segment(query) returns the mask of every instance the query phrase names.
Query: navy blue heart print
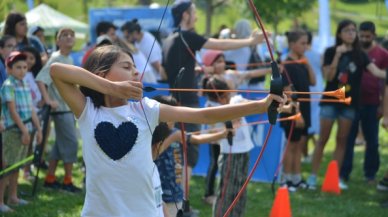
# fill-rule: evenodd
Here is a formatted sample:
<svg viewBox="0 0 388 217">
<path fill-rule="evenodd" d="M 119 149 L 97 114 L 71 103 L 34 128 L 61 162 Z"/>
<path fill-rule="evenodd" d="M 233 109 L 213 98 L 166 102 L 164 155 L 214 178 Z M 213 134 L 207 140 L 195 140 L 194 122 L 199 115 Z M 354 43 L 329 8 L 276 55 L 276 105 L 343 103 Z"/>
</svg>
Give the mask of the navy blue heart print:
<svg viewBox="0 0 388 217">
<path fill-rule="evenodd" d="M 123 122 L 116 128 L 112 123 L 108 122 L 100 122 L 97 126 L 94 131 L 94 135 L 96 140 L 98 144 L 105 154 L 115 161 L 120 159 L 130 152 L 136 142 L 138 135 L 138 128 L 134 123 L 130 122 Z"/>
</svg>

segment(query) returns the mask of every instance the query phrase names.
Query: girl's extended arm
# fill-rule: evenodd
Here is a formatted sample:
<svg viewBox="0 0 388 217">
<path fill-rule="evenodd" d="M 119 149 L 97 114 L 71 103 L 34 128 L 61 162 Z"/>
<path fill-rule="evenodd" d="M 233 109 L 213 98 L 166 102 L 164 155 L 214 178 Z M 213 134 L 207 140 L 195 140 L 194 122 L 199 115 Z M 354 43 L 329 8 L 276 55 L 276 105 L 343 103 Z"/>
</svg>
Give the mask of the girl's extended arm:
<svg viewBox="0 0 388 217">
<path fill-rule="evenodd" d="M 85 106 L 85 97 L 79 89 L 78 86 L 83 86 L 97 91 L 104 94 L 124 99 L 140 99 L 142 94 L 142 85 L 140 82 L 130 81 L 113 82 L 96 75 L 82 68 L 76 66 L 58 63 L 54 63 L 51 67 L 50 72 L 52 79 L 61 95 L 75 115 L 77 117 L 79 117 Z"/>
<path fill-rule="evenodd" d="M 212 133 L 200 134 L 194 135 L 196 134 L 191 135 L 191 139 L 190 141 L 191 143 L 196 145 L 213 142 L 224 138 L 227 136 L 227 130 L 223 130 L 218 132 Z M 157 153 L 154 153 L 154 158 L 155 158 L 159 157 L 155 155 L 159 155 L 162 153 L 174 142 L 178 142 L 182 143 L 181 131 L 175 131 L 175 132 L 169 135 L 158 148 Z"/>
<path fill-rule="evenodd" d="M 287 98 L 285 95 L 282 97 L 270 94 L 265 98 L 258 101 L 254 101 L 246 102 L 238 104 L 231 104 L 214 107 L 204 108 L 200 108 L 178 107 L 160 104 L 160 117 L 159 115 L 160 122 L 167 122 L 172 121 L 176 122 L 193 123 L 207 123 L 209 124 L 231 120 L 245 116 L 255 114 L 262 113 L 266 112 L 268 107 L 271 103 L 274 100 L 280 103 L 279 108 L 283 105 Z"/>
<path fill-rule="evenodd" d="M 213 133 L 196 134 L 192 134 L 191 137 L 191 141 L 190 139 L 191 144 L 200 145 L 198 144 L 210 143 L 221 139 L 226 138 L 227 134 L 228 134 L 228 130 L 224 129 L 224 130 Z"/>
<path fill-rule="evenodd" d="M 250 70 L 243 74 L 243 75 L 245 79 L 249 79 L 259 77 L 265 76 L 267 74 L 271 73 L 271 68 L 267 68 L 263 69 L 260 69 Z"/>
<path fill-rule="evenodd" d="M 203 46 L 203 48 L 209 49 L 220 50 L 230 50 L 257 44 L 262 42 L 264 39 L 264 34 L 257 31 L 254 31 L 251 36 L 250 38 L 244 39 L 219 39 L 209 38 L 207 41 Z M 270 35 L 269 33 L 266 34 Z"/>
</svg>

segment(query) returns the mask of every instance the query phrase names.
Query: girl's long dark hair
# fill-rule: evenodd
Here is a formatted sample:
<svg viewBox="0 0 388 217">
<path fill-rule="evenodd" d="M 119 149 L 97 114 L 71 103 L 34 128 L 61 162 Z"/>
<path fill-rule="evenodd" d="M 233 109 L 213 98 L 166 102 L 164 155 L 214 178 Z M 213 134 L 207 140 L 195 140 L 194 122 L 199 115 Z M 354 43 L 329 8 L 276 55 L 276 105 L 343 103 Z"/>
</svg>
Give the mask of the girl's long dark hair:
<svg viewBox="0 0 388 217">
<path fill-rule="evenodd" d="M 26 20 L 26 18 L 23 14 L 16 12 L 12 12 L 8 14 L 8 15 L 5 22 L 4 27 L 3 35 L 9 35 L 17 37 L 16 36 L 16 24 L 21 21 Z M 23 44 L 27 45 L 28 44 L 28 40 L 26 36 L 25 36 L 23 40 Z"/>
<path fill-rule="evenodd" d="M 156 128 L 155 129 L 152 136 L 152 146 L 156 145 L 159 143 L 164 141 L 171 133 L 171 131 L 168 126 L 166 122 L 160 122 Z M 156 96 L 152 98 L 160 103 L 172 106 L 178 106 L 178 102 L 176 100 L 173 96 L 159 95 Z"/>
<path fill-rule="evenodd" d="M 363 62 L 361 46 L 360 45 L 358 34 L 356 34 L 356 37 L 353 43 L 352 44 L 352 48 L 353 48 L 351 52 L 352 54 L 352 58 L 357 66 L 358 67 L 362 68 L 364 64 Z M 336 47 L 341 45 L 342 43 L 343 45 L 343 41 L 339 35 L 344 28 L 350 25 L 353 25 L 357 30 L 357 25 L 354 21 L 347 19 L 343 20 L 338 24 L 338 26 L 336 32 L 336 38 L 335 45 Z"/>
<path fill-rule="evenodd" d="M 220 75 L 211 75 L 213 76 L 205 77 L 202 82 L 203 88 L 204 89 L 208 89 L 225 90 L 229 90 L 228 84 L 226 82 Z M 225 93 L 223 92 L 206 92 L 205 94 L 209 99 L 209 100 L 217 102 L 219 101 L 219 96 L 221 96 Z"/>
<path fill-rule="evenodd" d="M 104 78 L 108 72 L 111 68 L 114 63 L 119 59 L 120 55 L 124 53 L 129 55 L 133 59 L 132 54 L 128 51 L 124 49 L 114 45 L 107 45 L 105 46 L 97 47 L 89 56 L 85 63 L 84 62 L 83 68 L 95 74 L 102 73 Z M 85 96 L 90 97 L 95 107 L 99 108 L 101 106 L 105 106 L 104 94 L 89 88 L 81 86 L 80 89 Z"/>
<path fill-rule="evenodd" d="M 20 51 L 24 52 L 28 52 L 33 54 L 35 58 L 35 65 L 33 66 L 32 67 L 30 71 L 31 71 L 34 77 L 35 78 L 42 68 L 43 67 L 41 59 L 41 56 L 39 52 L 36 48 L 29 46 L 25 47 Z"/>
</svg>

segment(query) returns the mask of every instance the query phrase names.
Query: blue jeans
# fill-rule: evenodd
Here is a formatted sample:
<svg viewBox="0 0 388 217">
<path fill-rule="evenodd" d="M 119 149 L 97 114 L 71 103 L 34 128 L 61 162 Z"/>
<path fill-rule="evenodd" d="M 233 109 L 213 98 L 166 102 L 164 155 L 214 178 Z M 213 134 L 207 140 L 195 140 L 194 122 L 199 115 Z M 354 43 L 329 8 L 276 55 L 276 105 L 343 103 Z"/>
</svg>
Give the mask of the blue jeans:
<svg viewBox="0 0 388 217">
<path fill-rule="evenodd" d="M 321 105 L 320 110 L 320 118 L 335 120 L 339 118 L 343 118 L 351 120 L 354 120 L 355 116 L 355 109 L 352 107 L 341 105 Z"/>
<path fill-rule="evenodd" d="M 377 113 L 378 105 L 366 105 L 360 107 L 359 111 L 356 112 L 356 116 L 353 123 L 348 139 L 344 158 L 340 173 L 342 179 L 348 180 L 353 167 L 353 163 L 354 147 L 356 138 L 358 133 L 359 125 L 361 120 L 361 126 L 364 136 L 366 143 L 366 147 L 364 159 L 364 164 L 363 168 L 364 172 L 364 175 L 367 180 L 371 180 L 375 179 L 376 174 L 379 168 L 380 163 L 378 147 L 379 146 L 378 142 L 379 122 L 377 118 Z"/>
</svg>

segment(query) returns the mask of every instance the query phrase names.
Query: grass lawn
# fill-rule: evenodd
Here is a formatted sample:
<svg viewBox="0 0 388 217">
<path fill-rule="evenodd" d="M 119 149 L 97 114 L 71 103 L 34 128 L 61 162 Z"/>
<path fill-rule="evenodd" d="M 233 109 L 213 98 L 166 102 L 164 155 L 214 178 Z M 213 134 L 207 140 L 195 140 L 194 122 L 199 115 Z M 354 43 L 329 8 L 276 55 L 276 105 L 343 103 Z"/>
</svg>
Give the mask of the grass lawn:
<svg viewBox="0 0 388 217">
<path fill-rule="evenodd" d="M 372 217 L 386 216 L 387 208 L 381 208 L 379 204 L 383 201 L 388 201 L 388 193 L 381 193 L 376 191 L 375 185 L 368 185 L 364 182 L 362 174 L 362 164 L 363 160 L 364 146 L 356 146 L 355 168 L 352 174 L 352 178 L 349 184 L 350 190 L 343 192 L 338 196 L 322 193 L 319 190 L 315 191 L 299 191 L 290 195 L 291 207 L 293 216 L 300 217 L 309 217 L 313 216 L 322 217 L 337 217 L 350 216 L 355 217 L 374 216 Z M 16 212 L 4 215 L 2 216 L 19 217 L 52 217 L 56 216 L 63 217 L 74 217 L 79 216 L 83 205 L 84 194 L 78 194 L 76 195 L 60 191 L 45 190 L 42 186 L 44 175 L 44 171 L 40 175 L 38 193 L 35 198 L 31 197 L 32 184 L 20 179 L 20 196 L 32 202 L 24 207 L 16 208 Z M 246 217 L 268 216 L 271 209 L 274 198 L 272 193 L 270 184 L 262 183 L 250 183 L 248 186 L 248 202 L 246 208 Z M 203 177 L 194 177 L 191 183 L 190 202 L 193 207 L 200 210 L 202 217 L 207 217 L 211 216 L 211 207 L 204 204 L 201 200 L 204 193 L 204 184 L 205 182 Z M 378 175 L 379 178 L 383 176 L 384 171 L 388 170 L 388 132 L 381 130 L 380 138 L 381 166 Z M 333 148 L 333 138 L 331 138 L 325 153 L 323 166 L 325 169 L 331 157 L 331 152 Z M 80 186 L 82 182 L 81 164 L 77 164 L 74 169 L 75 175 L 74 179 L 76 185 Z M 304 176 L 307 176 L 310 169 L 310 165 L 304 165 Z M 60 177 L 63 177 L 63 171 L 61 165 L 58 172 Z M 322 181 L 325 171 L 321 169 L 320 181 Z"/>
</svg>

